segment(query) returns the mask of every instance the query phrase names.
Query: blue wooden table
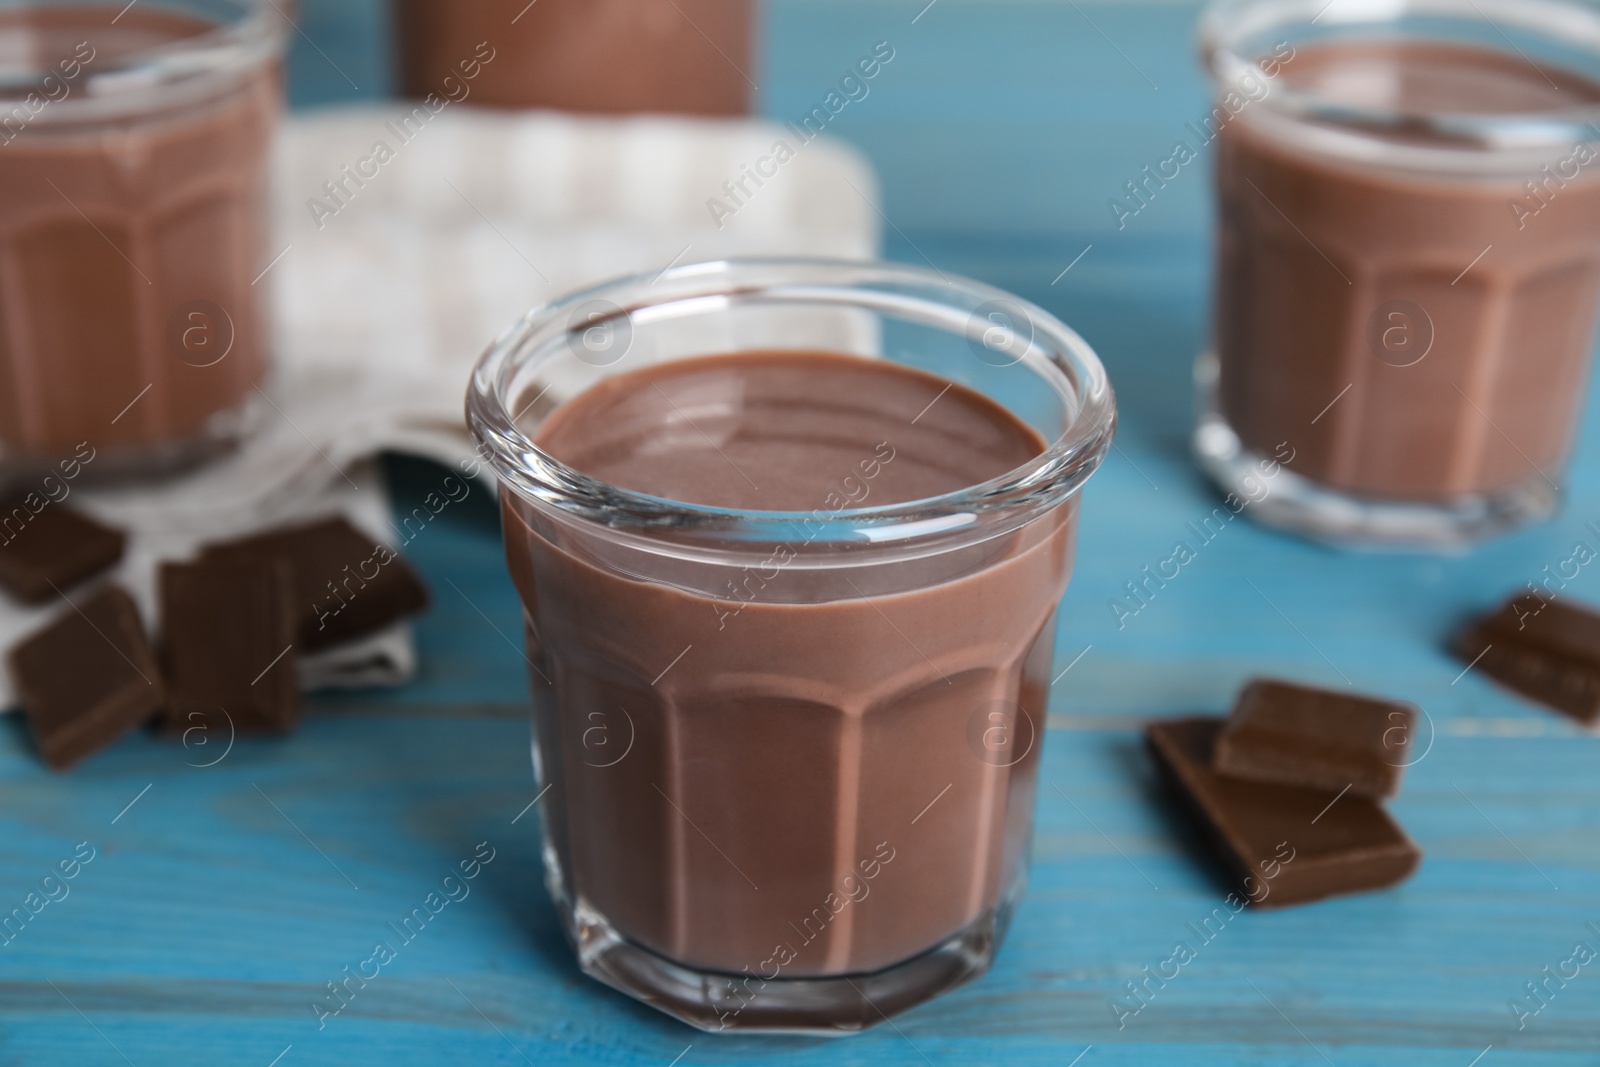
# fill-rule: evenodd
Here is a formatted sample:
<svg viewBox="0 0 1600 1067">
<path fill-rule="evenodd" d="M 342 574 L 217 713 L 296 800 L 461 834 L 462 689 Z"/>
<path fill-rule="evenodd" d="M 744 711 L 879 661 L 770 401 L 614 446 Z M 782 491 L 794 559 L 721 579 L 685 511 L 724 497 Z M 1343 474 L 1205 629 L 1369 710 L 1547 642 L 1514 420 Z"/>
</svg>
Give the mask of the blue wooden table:
<svg viewBox="0 0 1600 1067">
<path fill-rule="evenodd" d="M 1190 49 L 1191 3 L 992 0 L 771 0 L 760 81 L 763 110 L 782 119 L 806 112 L 875 41 L 891 41 L 897 59 L 835 125 L 880 167 L 891 255 L 986 279 L 1039 302 L 1082 330 L 1109 364 L 1123 407 L 1121 446 L 1086 491 L 1080 567 L 1063 609 L 1058 663 L 1086 654 L 1052 691 L 1031 889 L 995 970 L 985 979 L 864 1035 L 839 1041 L 699 1035 L 585 979 L 575 969 L 542 889 L 532 798 L 517 611 L 488 500 L 449 512 L 412 546 L 438 600 L 419 628 L 423 673 L 404 690 L 320 700 L 297 737 L 239 744 L 221 764 L 153 737 L 137 736 L 64 778 L 44 773 L 15 719 L 0 724 L 0 910 L 10 910 L 61 861 L 93 851 L 69 887 L 0 952 L 0 1064 L 643 1064 L 1040 1064 L 1571 1065 L 1600 1063 L 1600 960 L 1546 994 L 1547 1005 L 1519 1023 L 1508 1004 L 1585 942 L 1600 949 L 1600 741 L 1461 672 L 1440 645 L 1459 616 L 1559 566 L 1579 540 L 1600 550 L 1600 418 L 1588 418 L 1560 520 L 1453 558 L 1340 555 L 1234 521 L 1121 629 L 1108 603 L 1216 503 L 1186 459 L 1190 362 L 1204 335 L 1209 239 L 1207 172 L 1194 165 L 1119 231 L 1105 203 L 1145 164 L 1161 158 L 1206 104 Z M 1236 918 L 1122 1027 L 1111 1003 L 1218 904 L 1223 893 L 1155 784 L 1136 729 L 1144 717 L 1223 709 L 1244 679 L 1263 670 L 1410 698 L 1427 709 L 1432 744 L 1392 809 L 1427 852 L 1419 875 L 1397 891 Z M 382 20 L 375 0 L 308 0 L 291 82 L 299 105 L 386 92 Z M 493 855 L 471 888 L 323 1027 L 310 1005 L 483 842 Z M 428 492 L 443 472 L 401 461 L 392 473 L 400 503 Z M 1600 602 L 1600 566 L 1572 578 L 1564 594 Z"/>
</svg>

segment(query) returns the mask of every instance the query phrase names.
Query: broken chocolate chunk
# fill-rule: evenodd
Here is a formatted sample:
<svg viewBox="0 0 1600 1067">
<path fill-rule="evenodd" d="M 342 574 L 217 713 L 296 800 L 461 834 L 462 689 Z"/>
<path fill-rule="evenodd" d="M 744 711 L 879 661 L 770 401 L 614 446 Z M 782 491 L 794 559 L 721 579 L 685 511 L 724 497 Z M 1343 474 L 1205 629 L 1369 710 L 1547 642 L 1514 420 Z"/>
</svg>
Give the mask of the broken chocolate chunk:
<svg viewBox="0 0 1600 1067">
<path fill-rule="evenodd" d="M 132 599 L 120 588 L 108 587 L 68 609 L 13 650 L 9 659 L 13 681 L 42 757 L 51 768 L 62 770 L 108 745 L 155 715 L 165 704 L 165 692 L 157 663 Z"/>
<path fill-rule="evenodd" d="M 41 604 L 115 565 L 124 554 L 126 535 L 60 503 L 38 499 L 42 506 L 34 510 L 22 499 L 0 504 L 0 587 L 25 604 Z"/>
<path fill-rule="evenodd" d="M 1218 717 L 1198 717 L 1150 723 L 1145 730 L 1147 744 L 1172 785 L 1201 823 L 1240 894 L 1261 907 L 1288 906 L 1342 894 L 1390 887 L 1409 877 L 1419 865 L 1422 853 L 1378 804 L 1362 796 L 1225 777 L 1214 770 L 1212 757 L 1224 722 Z"/>
<path fill-rule="evenodd" d="M 1600 723 L 1600 614 L 1566 601 L 1544 600 L 1531 594 L 1512 598 L 1499 609 L 1468 624 L 1452 641 L 1452 652 L 1462 660 L 1517 693 L 1589 725 Z"/>
<path fill-rule="evenodd" d="M 272 559 L 291 565 L 294 583 L 293 603 L 297 614 L 298 644 L 309 652 L 373 634 L 402 619 L 426 609 L 429 602 L 427 589 L 410 565 L 391 548 L 373 541 L 340 516 L 299 526 L 287 527 L 244 539 L 209 546 L 201 558 L 212 563 Z"/>
<path fill-rule="evenodd" d="M 236 563 L 165 564 L 161 570 L 162 650 L 169 690 L 168 729 L 185 730 L 199 726 L 223 736 L 238 733 L 287 732 L 297 724 L 301 707 L 296 655 L 297 615 L 294 609 L 294 585 L 288 565 L 280 561 L 260 559 Z"/>
<path fill-rule="evenodd" d="M 1414 705 L 1268 679 L 1256 679 L 1243 690 L 1217 742 L 1216 770 L 1229 776 L 1339 792 L 1345 790 L 1375 799 L 1398 794 L 1416 721 Z"/>
</svg>

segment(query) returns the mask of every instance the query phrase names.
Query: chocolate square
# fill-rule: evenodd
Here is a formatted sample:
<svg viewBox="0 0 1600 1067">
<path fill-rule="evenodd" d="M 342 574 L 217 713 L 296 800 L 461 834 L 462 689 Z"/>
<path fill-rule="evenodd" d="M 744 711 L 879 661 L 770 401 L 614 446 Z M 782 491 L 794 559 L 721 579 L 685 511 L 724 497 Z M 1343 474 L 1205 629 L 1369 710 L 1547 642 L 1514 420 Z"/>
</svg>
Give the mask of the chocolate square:
<svg viewBox="0 0 1600 1067">
<path fill-rule="evenodd" d="M 293 604 L 294 586 L 288 566 L 280 561 L 256 560 L 240 563 L 165 564 L 159 572 L 164 660 L 169 689 L 168 729 L 182 730 L 198 726 L 226 733 L 288 732 L 297 724 L 301 707 L 296 655 L 297 617 Z"/>
<path fill-rule="evenodd" d="M 1468 624 L 1452 641 L 1452 652 L 1461 659 L 1513 691 L 1590 726 L 1600 723 L 1600 614 L 1563 600 L 1547 601 L 1530 595 L 1514 597 L 1499 609 Z"/>
<path fill-rule="evenodd" d="M 159 712 L 167 701 L 162 678 L 134 602 L 124 590 L 108 587 L 68 609 L 11 651 L 10 666 L 15 687 L 43 759 L 52 768 L 60 770 L 105 747 Z"/>
<path fill-rule="evenodd" d="M 114 566 L 123 557 L 126 535 L 60 503 L 46 501 L 36 512 L 19 498 L 0 504 L 0 587 L 25 604 L 42 604 L 73 586 Z"/>
<path fill-rule="evenodd" d="M 1227 777 L 1217 773 L 1212 766 L 1215 744 L 1224 724 L 1219 717 L 1196 717 L 1152 723 L 1145 728 L 1146 742 L 1162 770 L 1202 826 L 1239 892 L 1261 907 L 1289 906 L 1337 895 L 1390 887 L 1409 877 L 1419 865 L 1422 853 L 1380 806 L 1366 797 Z"/>
<path fill-rule="evenodd" d="M 340 516 L 307 524 L 282 528 L 248 538 L 209 546 L 201 558 L 211 562 L 237 562 L 268 559 L 283 561 L 292 567 L 299 646 L 309 652 L 371 635 L 408 616 L 425 610 L 429 602 L 427 589 L 410 565 L 393 550 L 373 541 Z"/>
<path fill-rule="evenodd" d="M 1416 709 L 1413 705 L 1269 679 L 1254 679 L 1242 692 L 1217 742 L 1215 769 L 1230 776 L 1338 792 L 1348 788 L 1352 793 L 1375 798 L 1389 797 L 1398 793 L 1416 722 Z"/>
</svg>

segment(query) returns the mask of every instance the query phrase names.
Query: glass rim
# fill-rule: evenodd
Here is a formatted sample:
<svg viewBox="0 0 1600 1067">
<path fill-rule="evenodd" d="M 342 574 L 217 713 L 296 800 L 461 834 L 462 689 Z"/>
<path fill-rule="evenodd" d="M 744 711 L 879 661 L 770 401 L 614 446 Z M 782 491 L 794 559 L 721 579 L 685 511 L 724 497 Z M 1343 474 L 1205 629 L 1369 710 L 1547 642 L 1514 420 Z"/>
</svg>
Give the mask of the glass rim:
<svg viewBox="0 0 1600 1067">
<path fill-rule="evenodd" d="M 1567 47 L 1588 51 L 1600 61 L 1600 9 L 1577 0 L 1211 0 L 1201 13 L 1198 32 L 1199 54 L 1216 90 L 1250 93 L 1251 79 L 1259 91 L 1261 55 L 1252 53 L 1249 44 L 1277 32 L 1292 44 L 1294 31 L 1368 27 L 1380 33 L 1407 17 L 1459 18 L 1496 29 L 1506 45 L 1492 45 L 1509 56 L 1519 54 L 1539 69 L 1546 69 L 1505 36 L 1502 26 L 1539 33 Z M 1259 101 L 1277 117 L 1326 127 L 1325 146 L 1362 155 L 1381 155 L 1384 161 L 1442 168 L 1458 164 L 1465 158 L 1493 153 L 1539 153 L 1600 141 L 1600 104 L 1529 112 L 1447 112 L 1346 104 L 1309 91 L 1274 85 Z M 1449 39 L 1426 34 L 1400 33 L 1400 38 Z M 1426 134 L 1433 143 L 1417 144 L 1417 134 Z M 1354 143 L 1359 140 L 1369 144 L 1365 153 Z"/>
<path fill-rule="evenodd" d="M 466 401 L 468 432 L 504 487 L 584 522 L 633 532 L 705 530 L 741 541 L 780 541 L 790 538 L 795 522 L 830 531 L 820 540 L 896 544 L 994 535 L 1053 509 L 1077 493 L 1107 455 L 1116 428 L 1115 396 L 1102 363 L 1086 341 L 1053 315 L 1002 290 L 971 280 L 898 263 L 810 258 L 740 258 L 674 266 L 660 273 L 627 276 L 584 289 L 529 311 L 490 346 L 474 368 Z M 606 300 L 626 319 L 651 309 L 690 305 L 692 314 L 763 303 L 829 306 L 895 315 L 971 338 L 975 309 L 1000 303 L 1027 325 L 1026 345 L 1018 359 L 1053 387 L 1069 411 L 1064 430 L 1037 457 L 995 478 L 943 495 L 906 502 L 825 512 L 734 509 L 673 500 L 613 485 L 568 466 L 538 446 L 517 424 L 510 407 L 522 397 L 509 395 L 516 373 L 546 350 L 594 327 L 592 318 L 574 318 L 580 307 Z M 1021 340 L 1022 332 L 1007 328 L 1006 337 Z"/>
<path fill-rule="evenodd" d="M 30 125 L 68 125 L 89 121 L 126 118 L 143 112 L 154 113 L 204 99 L 253 70 L 284 56 L 297 5 L 294 0 L 224 0 L 232 14 L 221 21 L 188 6 L 146 3 L 145 9 L 190 16 L 213 24 L 200 33 L 129 53 L 111 67 L 97 69 L 85 62 L 79 90 L 57 99 L 48 99 L 29 120 Z M 0 76 L 0 117 L 39 93 L 48 78 L 63 78 L 56 68 L 42 66 L 27 70 L 15 69 Z M 26 0 L 20 3 L 0 5 L 0 12 L 73 8 L 117 12 L 130 5 L 92 1 L 62 5 Z"/>
</svg>

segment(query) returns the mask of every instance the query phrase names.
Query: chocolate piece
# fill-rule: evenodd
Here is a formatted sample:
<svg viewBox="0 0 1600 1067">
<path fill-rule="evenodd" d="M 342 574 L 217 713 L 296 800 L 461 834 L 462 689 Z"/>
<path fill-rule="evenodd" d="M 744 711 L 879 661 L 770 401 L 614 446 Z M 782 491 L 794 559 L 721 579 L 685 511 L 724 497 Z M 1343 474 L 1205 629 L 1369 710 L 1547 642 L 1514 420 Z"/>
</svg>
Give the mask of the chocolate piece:
<svg viewBox="0 0 1600 1067">
<path fill-rule="evenodd" d="M 170 692 L 168 727 L 177 730 L 198 726 L 230 732 L 287 732 L 297 724 L 301 703 L 297 672 L 294 584 L 288 565 L 272 559 L 233 563 L 165 564 L 160 573 L 164 663 Z"/>
<path fill-rule="evenodd" d="M 209 546 L 201 558 L 216 563 L 278 558 L 293 568 L 294 586 L 293 603 L 297 613 L 298 643 L 308 652 L 369 635 L 428 607 L 428 590 L 408 563 L 391 549 L 373 541 L 340 516 L 303 525 L 283 528 L 245 539 Z"/>
<path fill-rule="evenodd" d="M 115 565 L 123 557 L 126 535 L 59 503 L 46 501 L 38 510 L 29 507 L 25 497 L 0 505 L 0 587 L 28 605 L 44 603 L 65 590 Z"/>
<path fill-rule="evenodd" d="M 1146 741 L 1161 767 L 1208 832 L 1239 891 L 1261 907 L 1289 906 L 1341 894 L 1391 887 L 1413 874 L 1422 853 L 1379 805 L 1366 797 L 1225 777 L 1211 767 L 1215 744 L 1223 724 L 1219 717 L 1196 717 L 1152 723 L 1146 727 Z"/>
<path fill-rule="evenodd" d="M 1416 719 L 1414 705 L 1266 679 L 1253 680 L 1243 691 L 1217 742 L 1215 770 L 1230 776 L 1338 792 L 1348 789 L 1351 793 L 1380 799 L 1398 793 Z"/>
<path fill-rule="evenodd" d="M 165 705 L 165 692 L 155 658 L 132 599 L 120 588 L 108 587 L 68 610 L 14 649 L 9 660 L 13 681 L 44 761 L 59 771 L 104 747 L 155 715 Z"/>
<path fill-rule="evenodd" d="M 1545 601 L 1530 594 L 1513 598 L 1496 611 L 1473 621 L 1451 642 L 1454 654 L 1510 689 L 1590 726 L 1600 722 L 1600 615 L 1565 601 Z"/>
</svg>

